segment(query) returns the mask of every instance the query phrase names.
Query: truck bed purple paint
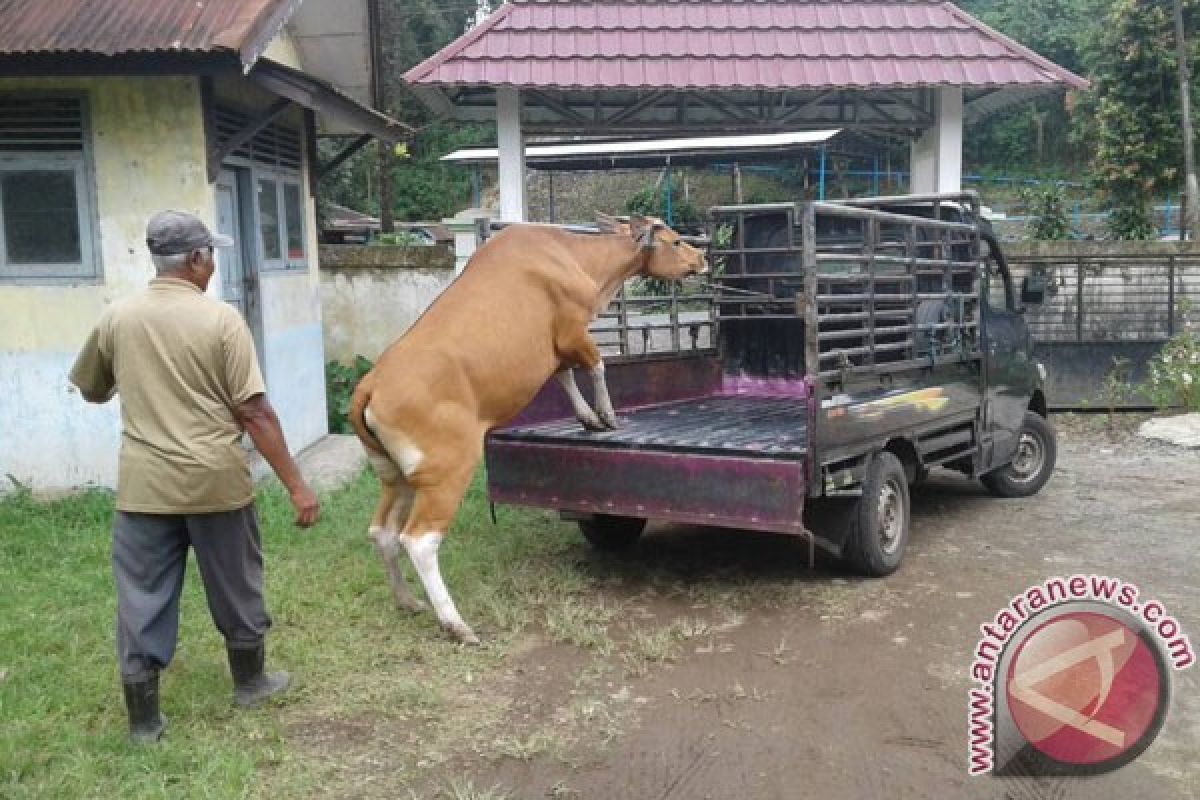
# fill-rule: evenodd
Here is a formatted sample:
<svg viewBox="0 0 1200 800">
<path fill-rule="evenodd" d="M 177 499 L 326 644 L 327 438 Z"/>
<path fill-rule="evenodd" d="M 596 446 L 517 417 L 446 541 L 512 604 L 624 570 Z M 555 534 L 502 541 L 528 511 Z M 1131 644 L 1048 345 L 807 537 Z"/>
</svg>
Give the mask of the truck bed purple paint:
<svg viewBox="0 0 1200 800">
<path fill-rule="evenodd" d="M 794 534 L 804 532 L 802 518 L 806 485 L 803 461 L 785 461 L 608 448 L 509 441 L 494 437 L 488 440 L 489 486 L 492 501 L 595 514 L 608 514 Z"/>
</svg>

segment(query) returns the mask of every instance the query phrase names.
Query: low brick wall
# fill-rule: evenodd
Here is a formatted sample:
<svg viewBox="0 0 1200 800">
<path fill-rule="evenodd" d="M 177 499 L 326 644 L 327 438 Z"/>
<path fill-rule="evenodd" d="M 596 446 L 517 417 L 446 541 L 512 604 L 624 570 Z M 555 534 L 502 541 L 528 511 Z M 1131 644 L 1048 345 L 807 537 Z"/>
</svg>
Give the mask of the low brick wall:
<svg viewBox="0 0 1200 800">
<path fill-rule="evenodd" d="M 321 297 L 326 359 L 348 362 L 360 354 L 374 361 L 384 349 L 405 332 L 454 278 L 454 255 L 449 247 L 386 247 L 339 245 L 325 245 L 320 248 Z"/>
</svg>

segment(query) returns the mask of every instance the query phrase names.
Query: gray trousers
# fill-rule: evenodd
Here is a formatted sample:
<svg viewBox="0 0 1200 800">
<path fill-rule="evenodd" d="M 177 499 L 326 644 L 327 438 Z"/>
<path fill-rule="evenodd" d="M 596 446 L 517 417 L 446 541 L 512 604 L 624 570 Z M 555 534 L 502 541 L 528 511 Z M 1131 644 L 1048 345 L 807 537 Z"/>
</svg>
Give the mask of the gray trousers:
<svg viewBox="0 0 1200 800">
<path fill-rule="evenodd" d="M 263 600 L 263 558 L 254 503 L 240 509 L 224 512 L 176 515 L 117 512 L 114 520 L 112 561 L 118 599 L 116 628 L 117 652 L 121 675 L 132 680 L 168 666 L 174 654 L 178 634 L 179 606 L 189 545 L 195 553 L 213 622 L 230 645 L 251 647 L 259 643 L 272 623 Z"/>
</svg>

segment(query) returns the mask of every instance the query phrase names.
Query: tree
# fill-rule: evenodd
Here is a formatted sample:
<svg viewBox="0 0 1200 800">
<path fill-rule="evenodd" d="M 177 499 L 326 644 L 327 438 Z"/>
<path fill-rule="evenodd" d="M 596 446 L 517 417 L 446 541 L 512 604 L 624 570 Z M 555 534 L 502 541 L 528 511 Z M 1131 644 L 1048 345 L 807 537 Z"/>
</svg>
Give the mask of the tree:
<svg viewBox="0 0 1200 800">
<path fill-rule="evenodd" d="M 1194 236 L 1197 229 L 1197 222 L 1200 218 L 1200 185 L 1198 185 L 1194 162 L 1193 129 L 1191 115 L 1191 79 L 1182 5 L 1182 0 L 1173 0 L 1173 20 L 1175 28 L 1181 107 L 1180 113 L 1184 153 L 1187 217 L 1181 227 L 1181 241 L 1186 233 Z"/>
<path fill-rule="evenodd" d="M 977 126 L 964 143 L 964 158 L 974 166 L 1007 172 L 1027 170 L 1072 171 L 1088 162 L 1089 138 L 1083 133 L 1087 119 L 1071 114 L 1061 94 L 1046 96 L 990 117 L 985 125 Z M 1108 4 L 1106 0 L 962 0 L 957 4 L 984 23 L 1069 70 L 1079 73 L 1084 71 L 1085 47 L 1100 10 Z"/>
<path fill-rule="evenodd" d="M 1109 231 L 1117 239 L 1144 239 L 1153 237 L 1156 232 L 1152 216 L 1152 202 L 1179 185 L 1182 148 L 1179 121 L 1180 107 L 1177 52 L 1170 8 L 1159 0 L 1114 0 L 1097 31 L 1087 53 L 1095 90 L 1089 104 L 1094 111 L 1096 148 L 1092 164 L 1096 183 L 1104 194 L 1111 211 Z M 1189 15 L 1197 4 L 1197 0 L 1183 0 L 1183 14 Z"/>
<path fill-rule="evenodd" d="M 467 190 L 460 187 L 468 178 L 450 173 L 437 159 L 457 146 L 479 141 L 482 135 L 475 129 L 465 129 L 460 135 L 455 127 L 437 122 L 430 111 L 407 89 L 402 79 L 403 73 L 443 47 L 484 16 L 491 7 L 490 0 L 370 0 L 377 4 L 379 35 L 377 66 L 380 79 L 378 104 L 384 112 L 417 130 L 408 143 L 409 158 L 397 159 L 388 147 L 375 143 L 348 161 L 321 184 L 320 200 L 334 202 L 378 214 L 386 227 L 392 217 L 411 220 L 437 218 L 457 210 L 454 205 L 465 201 Z"/>
</svg>

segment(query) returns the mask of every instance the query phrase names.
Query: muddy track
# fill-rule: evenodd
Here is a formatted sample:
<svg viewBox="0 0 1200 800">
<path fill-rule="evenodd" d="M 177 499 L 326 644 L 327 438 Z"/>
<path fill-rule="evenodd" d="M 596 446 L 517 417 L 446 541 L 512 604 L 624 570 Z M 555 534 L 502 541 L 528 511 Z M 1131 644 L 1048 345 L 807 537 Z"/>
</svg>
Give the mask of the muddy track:
<svg viewBox="0 0 1200 800">
<path fill-rule="evenodd" d="M 428 778 L 469 775 L 476 786 L 499 786 L 514 798 L 829 798 L 1164 798 L 1200 797 L 1200 680 L 1195 669 L 1175 675 L 1174 698 L 1166 726 L 1153 746 L 1136 762 L 1111 774 L 1087 779 L 1007 779 L 967 777 L 966 703 L 969 666 L 979 627 L 1020 590 L 1053 575 L 1096 572 L 1135 582 L 1167 605 L 1196 643 L 1200 643 L 1200 547 L 1200 453 L 1126 439 L 1114 444 L 1069 430 L 1061 441 L 1060 468 L 1043 494 L 1028 500 L 994 500 L 973 483 L 938 472 L 914 494 L 913 536 L 906 562 L 897 575 L 883 581 L 859 581 L 831 567 L 802 568 L 803 547 L 776 537 L 677 528 L 652 530 L 626 565 L 601 558 L 588 568 L 610 579 L 604 593 L 628 615 L 653 624 L 687 627 L 671 657 L 642 671 L 597 656 L 591 676 L 583 675 L 578 648 L 547 644 L 532 647 L 507 668 L 512 704 L 502 728 L 518 739 L 544 743 L 519 754 L 458 756 Z M 730 599 L 704 590 L 706 582 L 735 586 Z M 755 603 L 755 582 L 763 583 L 762 603 Z"/>
</svg>

